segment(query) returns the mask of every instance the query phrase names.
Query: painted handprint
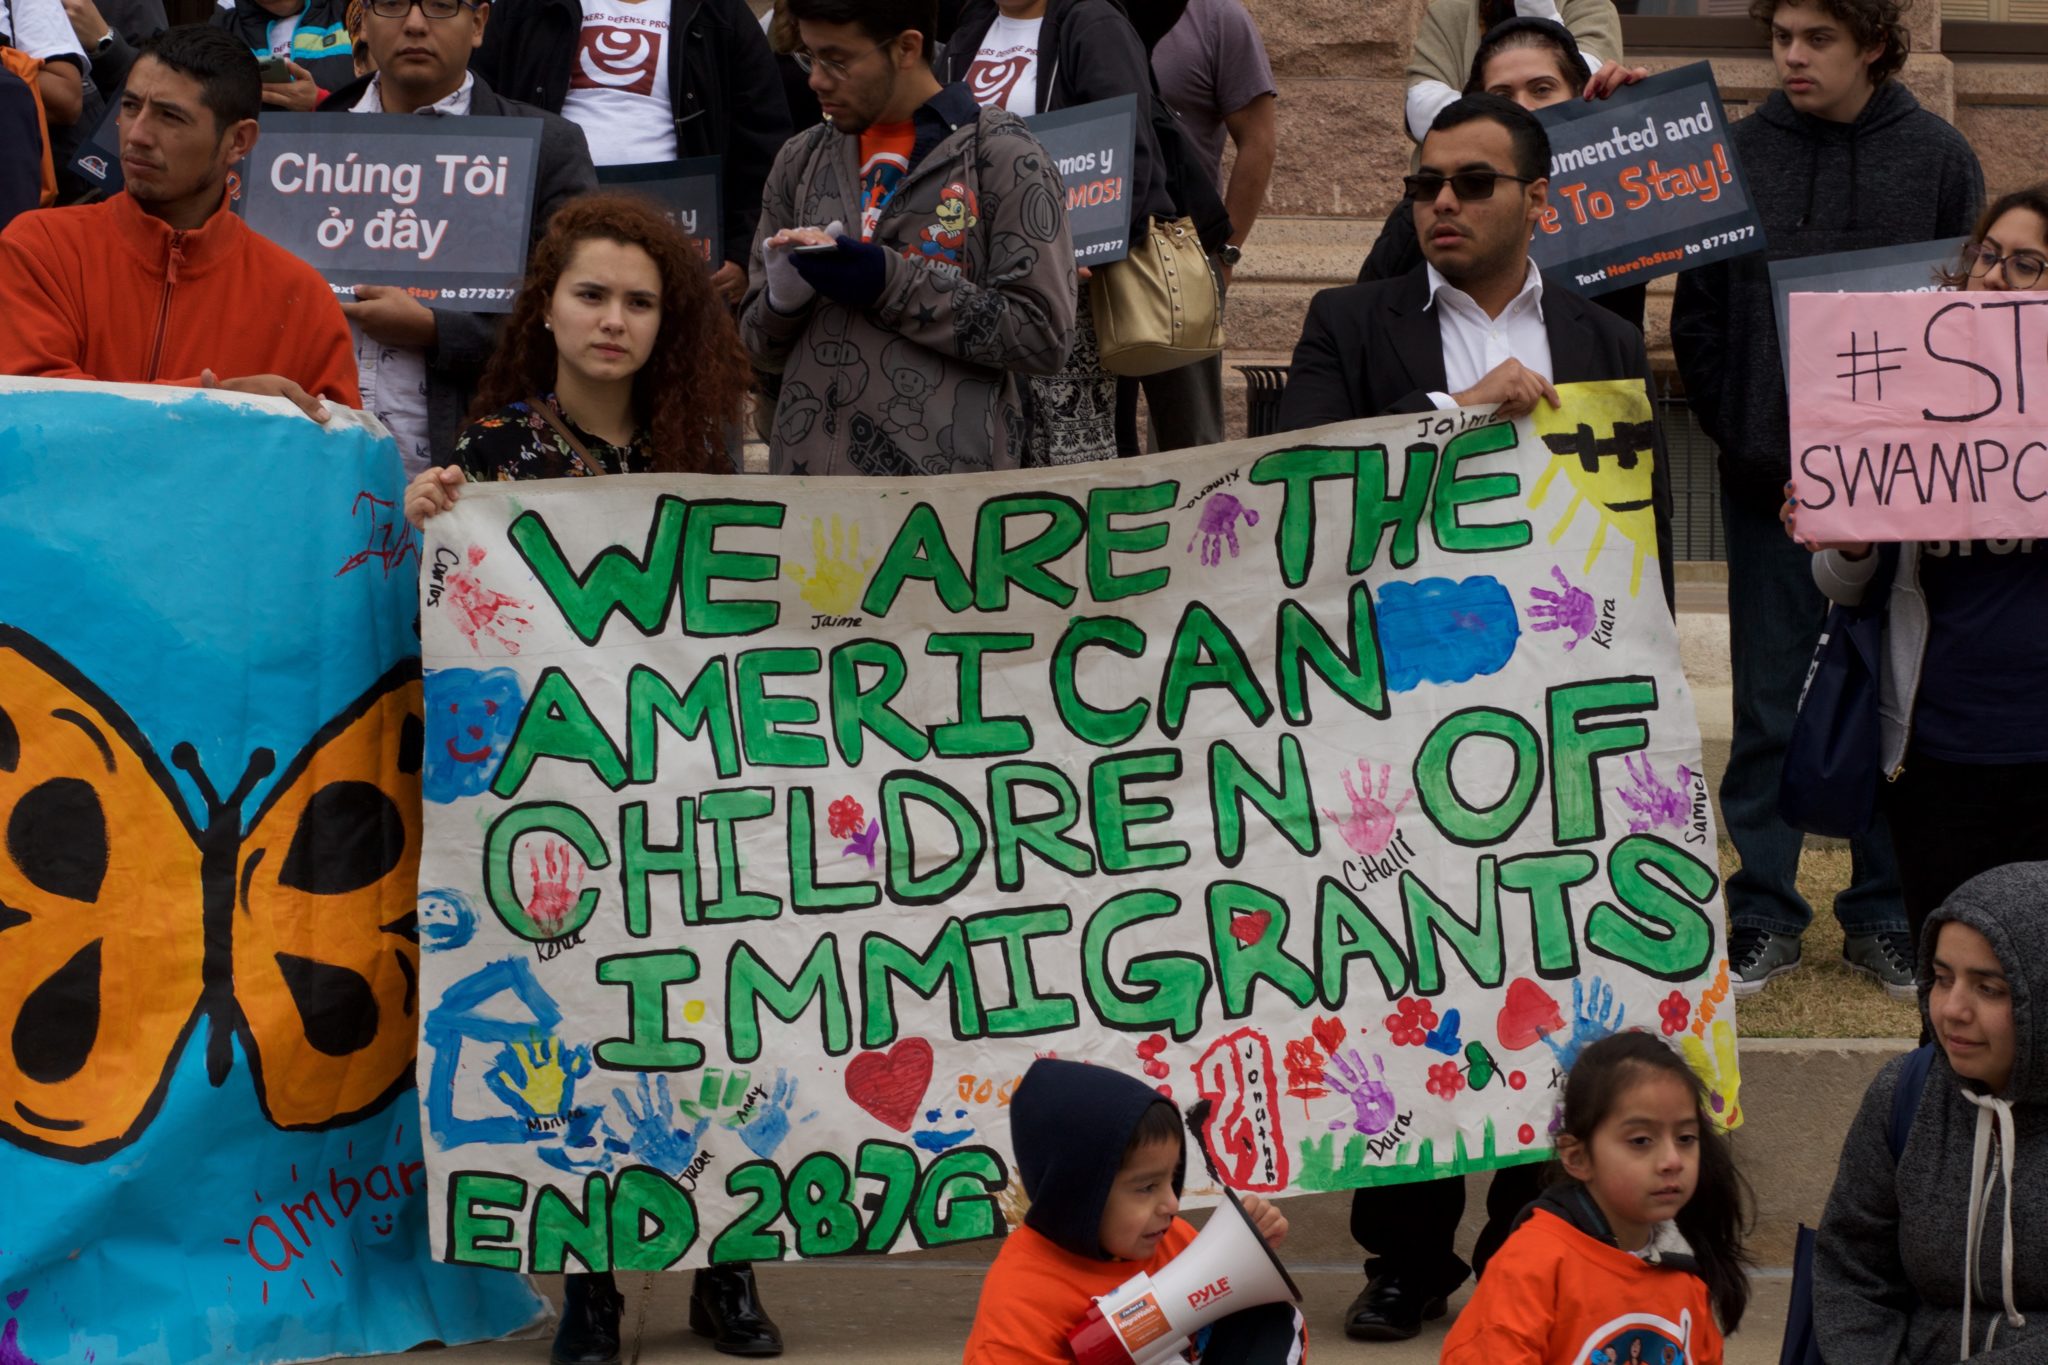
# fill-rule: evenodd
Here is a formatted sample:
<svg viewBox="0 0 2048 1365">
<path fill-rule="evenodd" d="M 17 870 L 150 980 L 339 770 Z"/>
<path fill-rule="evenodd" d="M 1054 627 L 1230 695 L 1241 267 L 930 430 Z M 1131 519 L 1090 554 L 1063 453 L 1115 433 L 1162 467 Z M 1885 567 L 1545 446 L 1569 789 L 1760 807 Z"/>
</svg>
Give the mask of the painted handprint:
<svg viewBox="0 0 2048 1365">
<path fill-rule="evenodd" d="M 1594 632 L 1598 622 L 1598 610 L 1594 598 L 1583 589 L 1572 585 L 1559 567 L 1553 566 L 1551 572 L 1562 590 L 1556 593 L 1540 587 L 1529 588 L 1530 597 L 1537 599 L 1528 609 L 1532 630 L 1537 632 L 1568 631 L 1571 636 L 1563 642 L 1568 652 Z"/>
<path fill-rule="evenodd" d="M 642 1071 L 637 1078 L 638 1111 L 626 1091 L 614 1088 L 613 1097 L 629 1127 L 631 1151 L 644 1163 L 674 1176 L 686 1170 L 695 1157 L 703 1134 L 710 1122 L 708 1115 L 698 1118 L 694 1127 L 687 1131 L 675 1125 L 673 1116 L 677 1111 L 666 1074 L 654 1077 Z"/>
<path fill-rule="evenodd" d="M 558 934 L 577 902 L 585 872 L 584 864 L 567 843 L 559 840 L 545 841 L 539 854 L 529 853 L 529 871 L 533 888 L 526 906 L 528 914 L 535 924 L 551 934 Z"/>
<path fill-rule="evenodd" d="M 1223 546 L 1227 544 L 1230 556 L 1235 559 L 1240 554 L 1240 543 L 1235 529 L 1237 521 L 1242 518 L 1248 527 L 1258 524 L 1259 512 L 1244 506 L 1238 498 L 1228 493 L 1218 492 L 1211 495 L 1204 504 L 1196 531 L 1187 545 L 1188 552 L 1195 552 L 1197 541 L 1201 543 L 1200 562 L 1207 567 L 1220 564 Z"/>
<path fill-rule="evenodd" d="M 856 521 L 848 532 L 837 513 L 831 517 L 830 547 L 828 552 L 825 520 L 812 518 L 813 567 L 807 570 L 793 561 L 784 564 L 784 573 L 798 584 L 800 597 L 818 612 L 827 615 L 846 615 L 855 612 L 874 561 L 860 559 L 860 526 Z"/>
<path fill-rule="evenodd" d="M 1386 1083 L 1383 1059 L 1378 1053 L 1372 1059 L 1377 1075 L 1369 1074 L 1357 1049 L 1351 1049 L 1331 1057 L 1331 1067 L 1324 1077 L 1330 1086 L 1352 1101 L 1355 1112 L 1351 1127 L 1363 1135 L 1374 1136 L 1391 1127 L 1398 1117 L 1398 1107 L 1393 1093 Z"/>
<path fill-rule="evenodd" d="M 1573 1019 L 1569 1037 L 1561 1045 L 1549 1030 L 1543 1034 L 1544 1041 L 1553 1054 L 1560 1069 L 1568 1072 L 1584 1047 L 1621 1030 L 1625 1017 L 1625 1005 L 1616 1006 L 1612 987 L 1601 978 L 1594 977 L 1589 992 L 1583 980 L 1573 980 Z"/>
<path fill-rule="evenodd" d="M 1376 857 L 1385 850 L 1394 835 L 1396 818 L 1414 794 L 1412 789 L 1404 792 L 1390 809 L 1386 803 L 1391 777 L 1391 765 L 1380 764 L 1376 790 L 1370 760 L 1359 758 L 1356 765 L 1363 779 L 1355 787 L 1349 770 L 1342 774 L 1343 787 L 1351 808 L 1348 815 L 1341 816 L 1334 810 L 1323 808 L 1323 815 L 1334 823 L 1347 846 L 1363 857 Z"/>
<path fill-rule="evenodd" d="M 1631 782 L 1619 790 L 1620 799 L 1630 811 L 1629 828 L 1632 833 L 1642 833 L 1659 826 L 1683 828 L 1689 816 L 1689 796 L 1693 775 L 1688 766 L 1680 765 L 1676 771 L 1675 785 L 1667 786 L 1660 780 L 1647 756 L 1632 754 L 1623 759 Z"/>
<path fill-rule="evenodd" d="M 796 1101 L 797 1081 L 784 1070 L 778 1068 L 773 1088 L 758 1106 L 754 1115 L 737 1129 L 740 1140 L 758 1157 L 771 1160 L 792 1129 L 792 1112 Z"/>
<path fill-rule="evenodd" d="M 565 1049 L 559 1037 L 537 1035 L 526 1043 L 513 1042 L 500 1051 L 495 1067 L 485 1078 L 487 1087 L 521 1117 L 530 1120 L 548 1120 L 564 1118 L 574 1106 L 575 1082 L 591 1070 L 591 1054 L 587 1046 Z"/>
<path fill-rule="evenodd" d="M 513 638 L 530 630 L 532 621 L 516 612 L 531 609 L 530 604 L 483 586 L 472 570 L 481 564 L 487 553 L 482 546 L 471 546 L 467 553 L 467 567 L 450 570 L 446 575 L 444 601 L 458 629 L 474 650 L 482 652 L 481 638 L 493 639 L 507 654 L 518 654 L 521 645 Z"/>
<path fill-rule="evenodd" d="M 1688 1034 L 1680 1039 L 1681 1050 L 1688 1063 L 1707 1088 L 1710 1108 L 1715 1125 L 1725 1130 L 1739 1126 L 1742 1120 L 1739 1102 L 1740 1072 L 1735 1030 L 1726 1020 L 1718 1020 L 1710 1028 L 1712 1054 L 1701 1038 Z"/>
</svg>

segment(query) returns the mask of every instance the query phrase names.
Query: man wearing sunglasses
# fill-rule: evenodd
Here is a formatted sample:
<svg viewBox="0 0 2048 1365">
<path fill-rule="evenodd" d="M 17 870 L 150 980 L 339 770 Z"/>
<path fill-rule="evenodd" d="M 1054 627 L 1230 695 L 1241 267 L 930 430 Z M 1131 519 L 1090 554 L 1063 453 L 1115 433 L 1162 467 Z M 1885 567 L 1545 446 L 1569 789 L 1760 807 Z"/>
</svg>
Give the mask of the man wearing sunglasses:
<svg viewBox="0 0 2048 1365">
<path fill-rule="evenodd" d="M 497 13 L 470 65 L 499 91 L 575 121 L 583 128 L 599 166 L 654 164 L 705 157 L 720 158 L 725 260 L 714 273 L 711 282 L 729 304 L 738 304 L 745 288 L 748 251 L 753 240 L 766 176 L 791 127 L 782 78 L 766 38 L 745 0 L 499 0 Z"/>
<path fill-rule="evenodd" d="M 1548 197 L 1549 139 L 1533 114 L 1500 95 L 1464 95 L 1438 113 L 1420 149 L 1418 172 L 1406 178 L 1407 201 L 1421 244 L 1423 263 L 1399 277 L 1323 291 L 1312 302 L 1282 399 L 1281 427 L 1295 429 L 1391 414 L 1494 405 L 1498 416 L 1520 416 L 1560 401 L 1554 384 L 1650 378 L 1644 342 L 1635 327 L 1562 286 L 1549 285 L 1528 257 L 1529 238 Z M 1392 1341 L 1413 1338 L 1469 1273 L 1454 1244 L 1465 1201 L 1465 1181 L 1459 1178 L 1358 1190 L 1354 1195 L 1351 1232 L 1368 1254 L 1366 1287 L 1347 1311 L 1346 1332 L 1358 1340 Z M 1475 1243 L 1470 1273 L 1482 1273 L 1521 1210 L 1540 1193 L 1541 1168 L 1525 1164 L 1496 1171 L 1487 1198 L 1488 1221 Z M 1673 600 L 1669 480 L 1660 436 L 1651 475 L 1666 606 Z"/>
<path fill-rule="evenodd" d="M 471 0 L 366 0 L 361 33 L 374 64 L 374 73 L 333 93 L 320 112 L 415 114 L 430 117 L 509 116 L 539 119 L 542 125 L 528 253 L 561 203 L 597 187 L 595 171 L 582 130 L 565 119 L 500 95 L 466 66 L 491 21 L 492 5 Z M 434 453 L 450 453 L 475 387 L 501 333 L 504 316 L 428 307 L 397 286 L 360 285 L 354 302 L 341 305 L 352 325 L 363 406 L 384 421 L 398 443 L 409 477 L 432 464 Z"/>
</svg>

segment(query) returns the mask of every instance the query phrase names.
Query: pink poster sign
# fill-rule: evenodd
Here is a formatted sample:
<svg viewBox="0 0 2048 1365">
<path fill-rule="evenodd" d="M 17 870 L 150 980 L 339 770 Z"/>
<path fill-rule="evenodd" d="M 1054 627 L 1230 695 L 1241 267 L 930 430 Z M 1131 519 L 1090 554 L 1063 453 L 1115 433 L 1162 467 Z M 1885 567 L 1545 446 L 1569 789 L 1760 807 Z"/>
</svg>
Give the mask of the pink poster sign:
<svg viewBox="0 0 2048 1365">
<path fill-rule="evenodd" d="M 1790 394 L 1792 467 L 1801 536 L 1826 542 L 2020 538 L 2048 535 L 2048 293 L 1987 293 L 1795 294 L 1790 298 Z"/>
</svg>

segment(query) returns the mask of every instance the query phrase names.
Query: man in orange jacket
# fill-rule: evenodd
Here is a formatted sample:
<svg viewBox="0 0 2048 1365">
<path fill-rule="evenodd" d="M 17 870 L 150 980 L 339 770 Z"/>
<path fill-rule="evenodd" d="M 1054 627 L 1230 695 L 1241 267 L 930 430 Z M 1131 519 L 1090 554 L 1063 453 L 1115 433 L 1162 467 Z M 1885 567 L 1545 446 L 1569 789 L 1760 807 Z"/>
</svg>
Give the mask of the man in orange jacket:
<svg viewBox="0 0 2048 1365">
<path fill-rule="evenodd" d="M 125 191 L 99 204 L 22 213 L 0 235 L 0 374 L 207 387 L 288 397 L 316 420 L 328 419 L 323 399 L 360 407 L 350 332 L 330 288 L 311 267 L 249 228 L 228 207 L 228 169 L 254 148 L 261 97 L 260 72 L 249 50 L 221 30 L 192 26 L 169 29 L 146 47 L 123 90 L 119 125 Z"/>
</svg>

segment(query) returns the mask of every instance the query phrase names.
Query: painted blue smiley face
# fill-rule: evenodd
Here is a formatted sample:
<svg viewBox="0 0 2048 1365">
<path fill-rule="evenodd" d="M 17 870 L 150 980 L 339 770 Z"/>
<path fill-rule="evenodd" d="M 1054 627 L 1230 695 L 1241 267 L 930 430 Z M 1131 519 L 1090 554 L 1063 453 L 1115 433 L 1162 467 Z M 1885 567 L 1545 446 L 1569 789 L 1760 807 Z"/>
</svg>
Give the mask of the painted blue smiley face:
<svg viewBox="0 0 2048 1365">
<path fill-rule="evenodd" d="M 462 948 L 473 938 L 477 925 L 477 915 L 464 896 L 451 889 L 441 888 L 421 892 L 417 904 L 417 930 L 421 949 L 431 952 Z"/>
<path fill-rule="evenodd" d="M 516 731 L 525 701 L 519 677 L 509 668 L 482 670 L 456 668 L 427 672 L 424 683 L 427 736 L 423 783 L 425 799 L 443 804 L 486 790 Z"/>
</svg>

